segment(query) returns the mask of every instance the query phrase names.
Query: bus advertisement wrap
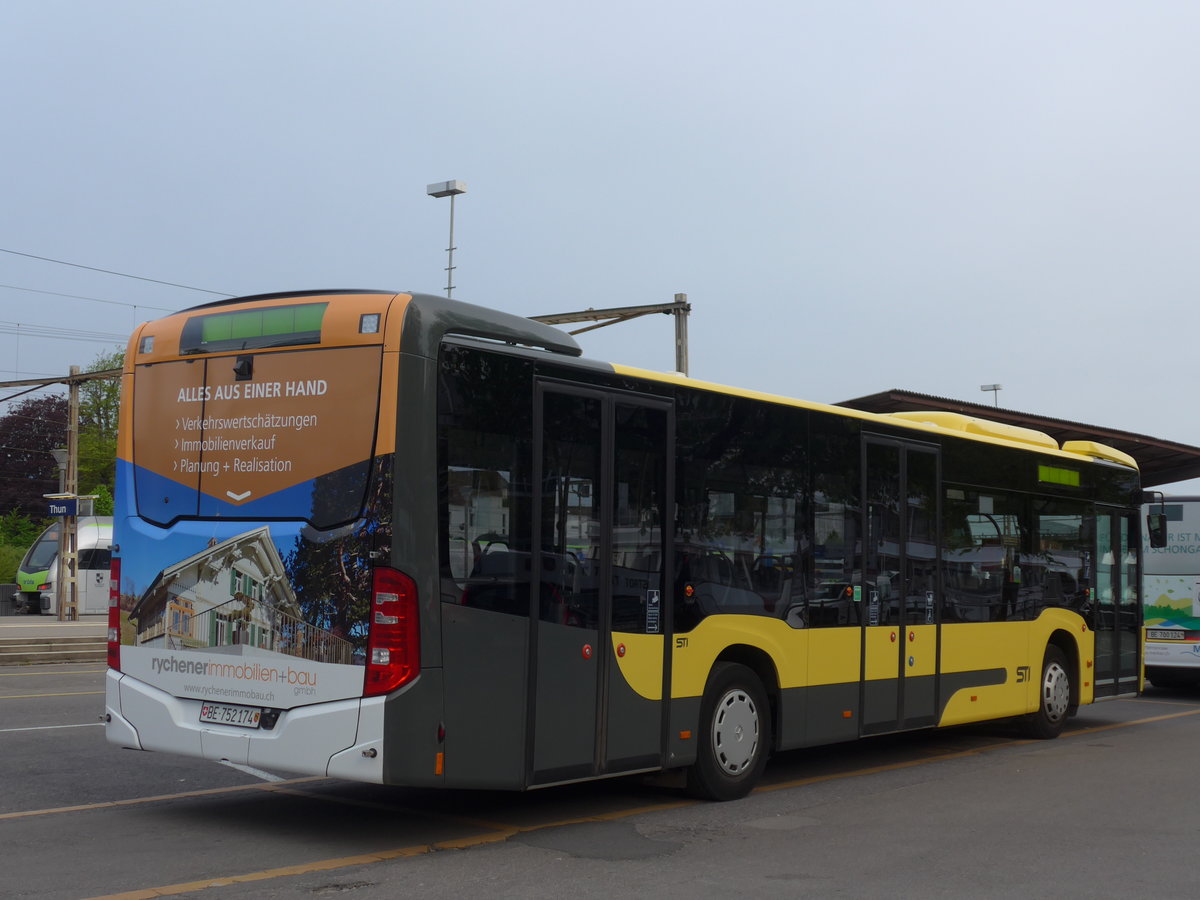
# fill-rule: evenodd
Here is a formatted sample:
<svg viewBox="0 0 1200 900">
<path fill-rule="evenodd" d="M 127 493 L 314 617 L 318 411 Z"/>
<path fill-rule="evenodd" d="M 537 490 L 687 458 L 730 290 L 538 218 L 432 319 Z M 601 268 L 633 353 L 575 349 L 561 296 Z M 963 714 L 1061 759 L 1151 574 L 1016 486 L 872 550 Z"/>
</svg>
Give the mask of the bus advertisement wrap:
<svg viewBox="0 0 1200 900">
<path fill-rule="evenodd" d="M 118 459 L 119 532 L 122 562 L 118 592 L 123 670 L 178 697 L 258 704 L 281 708 L 362 696 L 370 593 L 369 554 L 389 544 L 389 458 L 373 459 L 381 354 L 378 346 L 304 350 L 140 366 L 132 414 L 138 434 L 130 462 Z"/>
<path fill-rule="evenodd" d="M 342 487 L 353 508 L 312 509 L 313 483 L 322 476 L 352 467 L 372 457 L 381 355 L 378 347 L 353 347 L 156 364 L 142 371 L 134 401 L 134 427 L 141 436 L 132 452 L 137 468 L 138 514 L 164 525 L 183 515 L 308 518 L 316 527 L 329 527 L 331 518 L 352 518 L 361 502 L 366 480 Z M 307 377 L 315 370 L 324 373 L 320 378 Z M 247 372 L 252 380 L 238 381 Z"/>
<path fill-rule="evenodd" d="M 1196 683 L 1200 678 L 1200 497 L 1165 497 L 1164 501 L 1147 504 L 1143 513 L 1165 514 L 1167 521 L 1167 545 L 1161 548 L 1150 547 L 1147 540 L 1143 540 L 1143 583 L 1144 623 L 1146 628 L 1145 659 L 1148 679 L 1158 687 L 1173 687 Z"/>
<path fill-rule="evenodd" d="M 1147 504 L 1145 513 L 1165 512 L 1167 519 L 1167 546 L 1160 548 L 1151 548 L 1143 536 L 1143 558 L 1144 562 L 1143 599 L 1145 606 L 1145 625 L 1150 630 L 1179 629 L 1200 632 L 1200 498 L 1167 498 L 1165 503 Z"/>
<path fill-rule="evenodd" d="M 363 669 L 290 657 L 281 658 L 279 653 L 251 648 L 242 656 L 213 653 L 164 651 L 148 647 L 127 648 L 122 655 L 122 668 L 125 673 L 179 697 L 286 709 L 319 701 L 360 697 L 363 687 Z"/>
</svg>

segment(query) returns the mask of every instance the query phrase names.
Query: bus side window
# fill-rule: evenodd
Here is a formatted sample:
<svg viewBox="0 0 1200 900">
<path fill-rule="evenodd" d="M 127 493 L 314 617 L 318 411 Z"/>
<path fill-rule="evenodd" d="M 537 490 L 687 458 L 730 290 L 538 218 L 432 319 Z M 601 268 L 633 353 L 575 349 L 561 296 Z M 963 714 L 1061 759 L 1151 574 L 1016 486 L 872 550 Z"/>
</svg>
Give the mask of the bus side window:
<svg viewBox="0 0 1200 900">
<path fill-rule="evenodd" d="M 942 540 L 943 622 L 977 622 L 1004 621 L 1024 618 L 1024 585 L 1021 570 L 1023 537 L 1020 522 L 1021 502 L 1000 492 L 974 492 L 948 485 L 943 505 Z"/>
</svg>

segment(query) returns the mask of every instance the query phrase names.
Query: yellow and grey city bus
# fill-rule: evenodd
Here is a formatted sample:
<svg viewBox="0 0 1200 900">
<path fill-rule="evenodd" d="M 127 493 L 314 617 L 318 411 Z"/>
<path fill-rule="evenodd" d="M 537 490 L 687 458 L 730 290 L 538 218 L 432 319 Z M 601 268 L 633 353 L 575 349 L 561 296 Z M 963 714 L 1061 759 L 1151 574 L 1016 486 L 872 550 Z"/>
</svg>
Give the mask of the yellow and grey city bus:
<svg viewBox="0 0 1200 900">
<path fill-rule="evenodd" d="M 1139 691 L 1139 475 L 1133 459 L 1112 448 L 943 412 L 875 415 L 585 359 L 574 339 L 543 323 L 420 293 L 332 291 L 244 297 L 192 308 L 139 327 L 126 352 L 119 443 L 107 687 L 107 739 L 124 747 L 177 753 L 268 769 L 419 787 L 527 789 L 623 774 L 680 771 L 695 794 L 720 800 L 743 796 L 758 781 L 769 753 L 893 732 L 1018 717 L 1035 736 L 1055 737 L 1079 705 Z"/>
</svg>

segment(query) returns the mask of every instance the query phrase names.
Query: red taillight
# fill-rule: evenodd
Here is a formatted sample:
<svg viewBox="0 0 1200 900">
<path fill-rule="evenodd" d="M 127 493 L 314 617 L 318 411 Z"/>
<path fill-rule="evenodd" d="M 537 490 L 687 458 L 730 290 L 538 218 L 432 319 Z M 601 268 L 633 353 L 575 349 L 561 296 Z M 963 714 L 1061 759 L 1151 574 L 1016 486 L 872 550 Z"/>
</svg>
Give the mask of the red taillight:
<svg viewBox="0 0 1200 900">
<path fill-rule="evenodd" d="M 388 693 L 413 680 L 420 671 L 419 632 L 417 591 L 415 582 L 405 574 L 393 569 L 381 567 L 374 570 L 367 652 L 367 663 L 363 696 L 376 696 Z"/>
<path fill-rule="evenodd" d="M 107 659 L 108 667 L 120 672 L 121 625 L 120 618 L 120 572 L 121 568 L 120 559 L 114 556 L 111 560 L 108 617 L 107 646 Z"/>
</svg>

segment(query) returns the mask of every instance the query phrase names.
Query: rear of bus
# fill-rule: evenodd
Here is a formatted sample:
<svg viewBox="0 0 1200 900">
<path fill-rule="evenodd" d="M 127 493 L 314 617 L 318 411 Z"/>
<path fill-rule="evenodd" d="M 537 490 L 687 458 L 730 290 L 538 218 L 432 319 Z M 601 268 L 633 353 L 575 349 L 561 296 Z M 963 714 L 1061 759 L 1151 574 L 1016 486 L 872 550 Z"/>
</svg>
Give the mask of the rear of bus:
<svg viewBox="0 0 1200 900">
<path fill-rule="evenodd" d="M 247 766 L 382 781 L 383 698 L 414 679 L 420 667 L 414 589 L 407 577 L 387 567 L 392 533 L 392 460 L 396 437 L 397 339 L 408 296 L 386 293 L 340 292 L 243 298 L 195 308 L 142 326 L 130 341 L 123 378 L 109 622 L 106 732 L 110 742 L 134 749 L 166 751 Z"/>
<path fill-rule="evenodd" d="M 1165 515 L 1166 545 L 1154 548 L 1143 534 L 1143 589 L 1146 679 L 1157 687 L 1193 687 L 1200 684 L 1200 496 L 1164 497 L 1143 507 L 1145 514 Z"/>
</svg>

